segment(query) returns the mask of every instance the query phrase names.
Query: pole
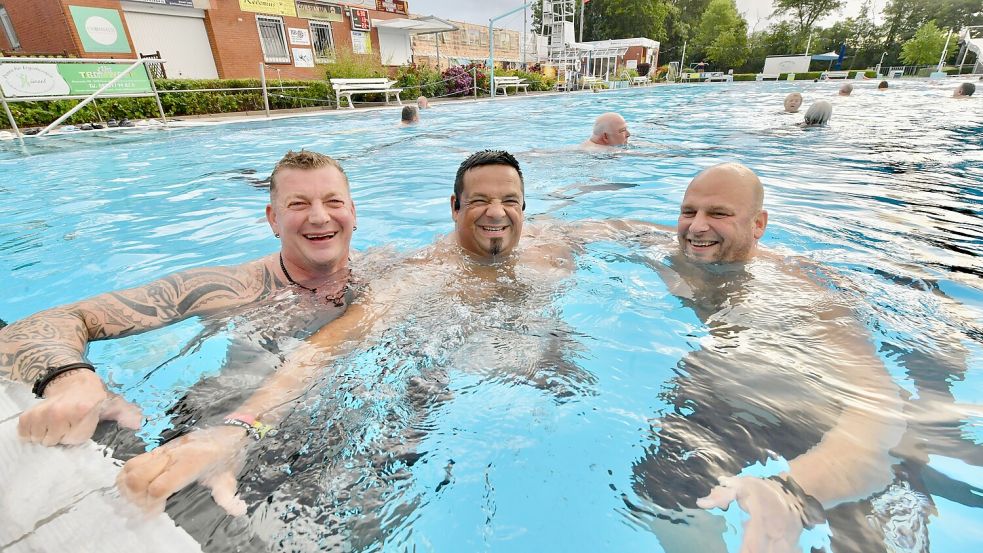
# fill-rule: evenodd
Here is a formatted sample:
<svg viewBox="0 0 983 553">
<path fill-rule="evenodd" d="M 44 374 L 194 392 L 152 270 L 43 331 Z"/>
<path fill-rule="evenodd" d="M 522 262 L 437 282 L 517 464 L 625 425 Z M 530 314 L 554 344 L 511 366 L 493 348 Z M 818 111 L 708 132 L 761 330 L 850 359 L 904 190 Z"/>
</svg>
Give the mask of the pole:
<svg viewBox="0 0 983 553">
<path fill-rule="evenodd" d="M 12 128 L 17 137 L 22 139 L 23 137 L 16 123 L 5 97 L 0 89 L 0 101 L 2 104 Z"/>
<path fill-rule="evenodd" d="M 585 2 L 581 1 L 581 8 L 579 30 L 579 37 L 578 42 L 583 42 L 583 26 L 584 22 Z"/>
<path fill-rule="evenodd" d="M 493 25 L 494 19 L 489 19 L 489 72 L 490 70 L 489 85 L 490 89 L 489 93 L 493 100 L 495 96 L 494 75 L 494 44 Z"/>
<path fill-rule="evenodd" d="M 808 55 L 811 45 L 812 34 L 811 31 L 807 42 L 807 44 L 806 49 L 804 55 Z"/>
<path fill-rule="evenodd" d="M 941 72 L 944 65 L 944 61 L 946 56 L 948 47 L 952 33 L 951 28 L 948 32 L 946 40 L 941 57 L 940 58 L 936 71 Z"/>
<path fill-rule="evenodd" d="M 490 95 L 493 99 L 495 97 L 494 80 L 494 46 L 493 23 L 497 20 L 511 15 L 521 10 L 525 10 L 533 2 L 526 2 L 521 6 L 501 15 L 489 19 L 489 64 L 490 76 L 489 81 Z"/>
<path fill-rule="evenodd" d="M 42 136 L 48 133 L 50 130 L 63 122 L 96 98 L 100 94 L 115 84 L 130 73 L 134 69 L 139 65 L 144 65 L 144 60 L 140 59 L 135 62 L 100 88 L 94 93 L 50 124 L 35 136 Z"/>
<path fill-rule="evenodd" d="M 476 68 L 472 68 L 473 85 L 474 95 L 474 99 L 477 100 L 478 96 L 478 86 L 476 74 Z"/>
<path fill-rule="evenodd" d="M 876 70 L 877 75 L 879 76 L 883 61 L 884 57 L 885 57 L 887 52 L 883 52 L 877 65 Z"/>
<path fill-rule="evenodd" d="M 440 71 L 440 59 L 439 46 L 440 40 L 442 33 L 438 33 L 435 35 L 436 55 L 436 67 L 439 74 Z"/>
<path fill-rule="evenodd" d="M 263 94 L 265 112 L 267 118 L 270 118 L 270 112 L 265 72 L 265 64 L 262 62 L 260 62 L 261 74 L 261 83 Z M 349 101 L 351 104 L 351 99 L 349 96 Z"/>
<path fill-rule="evenodd" d="M 526 70 L 528 67 L 526 55 L 527 49 L 527 33 L 528 11 L 526 6 L 524 6 L 523 13 L 523 22 L 522 45 L 522 58 L 523 70 Z"/>
<path fill-rule="evenodd" d="M 165 127 L 168 125 L 165 112 L 161 102 L 159 94 L 155 84 L 154 78 L 152 72 L 148 69 L 146 64 L 143 65 L 145 69 L 149 80 L 151 84 L 152 91 L 154 92 L 156 102 L 161 116 L 162 122 Z"/>
<path fill-rule="evenodd" d="M 686 48 L 689 41 L 684 41 L 684 44 L 680 61 L 678 78 L 681 82 L 682 78 L 682 75 L 684 64 Z"/>
</svg>

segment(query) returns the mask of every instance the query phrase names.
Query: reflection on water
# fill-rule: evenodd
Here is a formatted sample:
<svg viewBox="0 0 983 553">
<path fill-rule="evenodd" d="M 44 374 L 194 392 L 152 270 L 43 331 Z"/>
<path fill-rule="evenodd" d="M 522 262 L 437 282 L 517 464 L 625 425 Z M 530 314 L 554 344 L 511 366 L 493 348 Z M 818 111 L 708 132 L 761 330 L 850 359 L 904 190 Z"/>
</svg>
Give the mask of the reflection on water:
<svg viewBox="0 0 983 553">
<path fill-rule="evenodd" d="M 696 276 L 675 259 L 670 245 L 609 241 L 587 246 L 570 277 L 543 281 L 520 271 L 486 285 L 450 268 L 413 282 L 418 299 L 376 335 L 326 367 L 274 436 L 256 445 L 239 480 L 249 515 L 237 520 L 222 515 L 203 488 L 194 486 L 172 497 L 167 511 L 209 551 L 542 550 L 724 550 L 738 532 L 694 505 L 721 477 L 780 456 L 788 461 L 809 450 L 851 409 L 877 418 L 877 395 L 862 393 L 861 380 L 886 369 L 908 423 L 880 467 L 884 484 L 828 512 L 832 551 L 964 551 L 978 549 L 983 432 L 970 412 L 983 390 L 983 293 L 979 284 L 983 254 L 983 113 L 934 83 L 905 81 L 878 95 L 863 82 L 845 99 L 828 83 L 768 83 L 666 87 L 478 104 L 437 106 L 411 131 L 395 131 L 390 111 L 124 135 L 96 143 L 49 140 L 0 145 L 0 193 L 7 216 L 0 223 L 0 261 L 8 278 L 0 318 L 12 321 L 43 308 L 192 267 L 243 262 L 276 249 L 263 218 L 265 177 L 284 150 L 304 147 L 333 154 L 345 163 L 359 214 L 356 248 L 391 246 L 360 268 L 367 280 L 391 275 L 391 266 L 451 228 L 448 201 L 456 167 L 471 150 L 509 148 L 523 164 L 529 213 L 561 219 L 632 218 L 672 225 L 683 190 L 696 171 L 723 160 L 750 165 L 765 181 L 770 223 L 763 243 L 783 258 Z M 89 355 L 126 395 L 141 402 L 152 417 L 141 436 L 153 445 L 166 425 L 211 424 L 268 374 L 296 341 L 332 317 L 295 298 L 288 309 L 267 306 L 95 346 Z M 624 152 L 592 156 L 571 148 L 585 139 L 596 114 L 614 110 L 626 116 L 635 144 Z M 794 90 L 835 103 L 830 127 L 806 132 L 795 125 L 802 117 L 779 112 L 784 95 Z M 123 458 L 144 448 L 127 433 L 109 431 L 101 438 Z"/>
</svg>

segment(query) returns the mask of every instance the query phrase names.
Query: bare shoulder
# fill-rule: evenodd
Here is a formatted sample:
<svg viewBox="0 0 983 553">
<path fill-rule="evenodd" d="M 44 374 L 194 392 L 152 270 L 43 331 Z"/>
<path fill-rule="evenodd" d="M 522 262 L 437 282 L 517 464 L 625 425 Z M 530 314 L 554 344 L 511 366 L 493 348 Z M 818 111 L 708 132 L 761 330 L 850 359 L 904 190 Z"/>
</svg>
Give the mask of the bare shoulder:
<svg viewBox="0 0 983 553">
<path fill-rule="evenodd" d="M 94 330 L 93 338 L 121 335 L 157 327 L 189 317 L 211 313 L 264 299 L 283 284 L 270 267 L 268 258 L 262 258 L 239 265 L 197 268 L 172 274 L 144 285 L 124 290 L 107 293 L 79 302 L 77 306 L 89 328 Z"/>
</svg>

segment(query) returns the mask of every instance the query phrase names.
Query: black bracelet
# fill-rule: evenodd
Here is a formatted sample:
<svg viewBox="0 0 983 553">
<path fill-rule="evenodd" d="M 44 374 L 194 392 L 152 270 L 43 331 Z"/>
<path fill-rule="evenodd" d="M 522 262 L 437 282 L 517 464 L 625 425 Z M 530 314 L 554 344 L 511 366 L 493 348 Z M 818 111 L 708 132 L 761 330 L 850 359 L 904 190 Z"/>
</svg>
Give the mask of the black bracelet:
<svg viewBox="0 0 983 553">
<path fill-rule="evenodd" d="M 822 524 L 826 522 L 826 513 L 824 508 L 819 500 L 805 492 L 790 476 L 783 477 L 779 476 L 772 476 L 767 478 L 780 484 L 784 492 L 796 499 L 801 508 L 800 519 L 805 529 L 811 529 L 817 525 Z"/>
<path fill-rule="evenodd" d="M 43 398 L 44 391 L 48 384 L 57 377 L 62 374 L 77 369 L 86 369 L 95 372 L 95 367 L 88 363 L 82 362 L 78 362 L 62 366 L 49 368 L 36 379 L 34 384 L 32 390 L 36 397 Z"/>
</svg>

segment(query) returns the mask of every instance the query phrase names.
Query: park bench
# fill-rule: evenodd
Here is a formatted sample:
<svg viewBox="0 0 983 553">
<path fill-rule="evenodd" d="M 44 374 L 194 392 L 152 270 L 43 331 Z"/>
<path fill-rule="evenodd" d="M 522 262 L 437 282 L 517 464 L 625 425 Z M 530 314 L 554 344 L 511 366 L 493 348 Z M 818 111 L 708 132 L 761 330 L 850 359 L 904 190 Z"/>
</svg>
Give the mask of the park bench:
<svg viewBox="0 0 983 553">
<path fill-rule="evenodd" d="M 849 76 L 849 71 L 825 71 L 820 77 L 821 80 L 836 79 L 847 79 Z"/>
<path fill-rule="evenodd" d="M 604 81 L 602 78 L 594 76 L 582 76 L 581 79 L 581 88 L 590 88 L 591 90 L 595 90 L 600 88 L 604 88 Z"/>
<path fill-rule="evenodd" d="M 517 95 L 520 88 L 528 95 L 528 88 L 529 84 L 524 82 L 524 79 L 514 76 L 497 76 L 494 78 L 496 91 L 501 90 L 503 95 L 507 97 L 507 87 L 513 87 Z"/>
<path fill-rule="evenodd" d="M 639 76 L 631 78 L 630 84 L 633 86 L 642 86 L 646 85 L 650 82 L 648 76 Z"/>
<path fill-rule="evenodd" d="M 755 77 L 755 81 L 760 81 L 773 80 L 778 81 L 780 77 L 780 74 L 774 73 L 758 73 Z"/>
<path fill-rule="evenodd" d="M 362 78 L 358 79 L 329 79 L 336 96 L 336 109 L 340 109 L 341 105 L 341 98 L 347 98 L 350 109 L 354 109 L 352 98 L 352 94 L 385 94 L 386 103 L 389 103 L 390 94 L 394 94 L 399 105 L 402 105 L 400 97 L 401 88 L 392 88 L 397 82 L 384 78 Z"/>
<path fill-rule="evenodd" d="M 704 74 L 705 82 L 728 82 L 733 80 L 733 76 L 722 72 L 712 72 Z"/>
</svg>

